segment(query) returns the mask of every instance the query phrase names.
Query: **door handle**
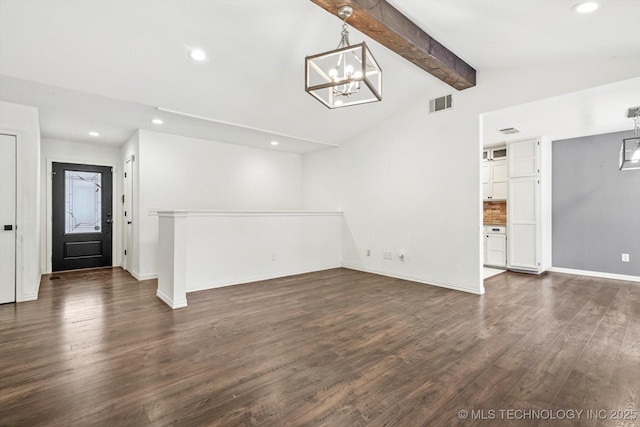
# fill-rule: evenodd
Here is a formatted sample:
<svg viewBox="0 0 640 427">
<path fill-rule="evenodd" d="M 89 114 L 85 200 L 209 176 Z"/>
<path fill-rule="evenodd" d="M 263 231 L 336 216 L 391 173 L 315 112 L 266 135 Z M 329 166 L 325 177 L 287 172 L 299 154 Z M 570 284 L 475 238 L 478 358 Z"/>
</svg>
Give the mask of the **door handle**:
<svg viewBox="0 0 640 427">
<path fill-rule="evenodd" d="M 127 221 L 127 223 L 128 225 L 132 224 L 132 221 Z"/>
<path fill-rule="evenodd" d="M 13 229 L 13 225 L 4 225 L 4 231 L 12 231 Z"/>
<path fill-rule="evenodd" d="M 106 222 L 108 224 L 112 224 L 113 222 L 113 220 L 111 219 L 107 219 Z"/>
</svg>

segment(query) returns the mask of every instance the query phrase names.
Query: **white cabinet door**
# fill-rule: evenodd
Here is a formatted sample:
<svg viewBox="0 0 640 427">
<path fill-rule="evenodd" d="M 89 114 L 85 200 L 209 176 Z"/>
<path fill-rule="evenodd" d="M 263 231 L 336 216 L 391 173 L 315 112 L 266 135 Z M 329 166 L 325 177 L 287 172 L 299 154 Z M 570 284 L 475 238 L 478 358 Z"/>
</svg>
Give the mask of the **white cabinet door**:
<svg viewBox="0 0 640 427">
<path fill-rule="evenodd" d="M 507 265 L 506 260 L 506 236 L 501 234 L 487 234 L 485 239 L 486 249 L 486 259 L 485 264 L 493 266 L 505 267 Z"/>
<path fill-rule="evenodd" d="M 509 267 L 515 269 L 538 270 L 537 239 L 538 227 L 537 223 L 538 177 L 532 177 L 512 179 L 510 183 L 508 211 L 509 224 L 508 228 L 509 234 Z"/>
<path fill-rule="evenodd" d="M 0 303 L 16 302 L 16 274 L 15 270 L 16 238 L 16 156 L 16 138 L 12 135 L 0 135 Z"/>
<path fill-rule="evenodd" d="M 491 200 L 506 200 L 508 196 L 508 166 L 506 160 L 492 162 L 491 167 Z"/>
<path fill-rule="evenodd" d="M 538 147 L 539 142 L 536 140 L 528 140 L 526 141 L 513 142 L 509 144 L 509 162 L 510 166 L 509 171 L 509 177 L 512 178 L 531 176 L 537 175 L 539 171 L 538 164 Z"/>
<path fill-rule="evenodd" d="M 483 199 L 488 201 L 495 200 L 506 200 L 508 196 L 508 166 L 506 160 L 483 162 L 482 169 Z"/>
<path fill-rule="evenodd" d="M 492 182 L 491 191 L 492 197 L 491 195 L 491 200 L 506 200 L 508 196 L 508 185 L 507 180 L 503 182 Z"/>
<path fill-rule="evenodd" d="M 482 167 L 482 174 L 483 196 L 483 200 L 490 200 L 491 196 L 491 166 L 490 162 L 483 162 Z"/>
</svg>

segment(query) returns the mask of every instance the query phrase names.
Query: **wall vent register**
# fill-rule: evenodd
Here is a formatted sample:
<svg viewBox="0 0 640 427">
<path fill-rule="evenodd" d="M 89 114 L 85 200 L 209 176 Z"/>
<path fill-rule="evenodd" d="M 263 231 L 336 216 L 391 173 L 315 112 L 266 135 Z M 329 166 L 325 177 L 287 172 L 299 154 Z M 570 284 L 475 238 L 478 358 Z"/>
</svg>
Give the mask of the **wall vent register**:
<svg viewBox="0 0 640 427">
<path fill-rule="evenodd" d="M 435 112 L 444 110 L 452 108 L 452 95 L 448 95 L 444 96 L 430 100 L 430 112 Z"/>
</svg>

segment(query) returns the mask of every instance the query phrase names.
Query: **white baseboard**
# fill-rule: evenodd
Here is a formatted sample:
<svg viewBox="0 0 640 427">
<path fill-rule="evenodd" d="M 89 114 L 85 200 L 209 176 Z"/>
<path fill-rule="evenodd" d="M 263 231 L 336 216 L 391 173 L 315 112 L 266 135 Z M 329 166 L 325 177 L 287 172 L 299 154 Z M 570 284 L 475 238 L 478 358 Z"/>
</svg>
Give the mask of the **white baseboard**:
<svg viewBox="0 0 640 427">
<path fill-rule="evenodd" d="M 143 274 L 138 274 L 138 273 L 131 270 L 127 270 L 136 280 L 141 281 L 146 280 L 157 279 L 159 274 L 155 273 Z"/>
<path fill-rule="evenodd" d="M 187 301 L 186 299 L 182 301 L 173 301 L 173 299 L 168 296 L 158 289 L 156 293 L 156 296 L 168 305 L 170 308 L 175 309 L 182 308 L 187 306 Z"/>
<path fill-rule="evenodd" d="M 27 295 L 23 295 L 22 299 L 18 302 L 24 302 L 37 300 L 37 295 L 35 294 L 31 294 Z"/>
<path fill-rule="evenodd" d="M 289 271 L 273 274 L 257 275 L 244 277 L 231 281 L 224 281 L 192 286 L 187 285 L 187 293 L 223 287 L 249 283 L 259 281 L 281 278 L 295 275 L 315 272 L 337 268 L 341 268 L 341 265 L 333 265 L 329 266 L 326 266 L 315 269 L 301 270 Z"/>
<path fill-rule="evenodd" d="M 558 267 L 552 267 L 547 271 L 553 272 L 585 276 L 601 278 L 619 280 L 635 282 L 640 282 L 640 276 L 625 275 L 612 273 L 590 271 L 573 269 Z"/>
<path fill-rule="evenodd" d="M 378 275 L 400 279 L 419 283 L 434 286 L 450 289 L 473 294 L 480 295 L 484 294 L 484 287 L 481 292 L 480 290 L 463 286 L 446 283 L 437 282 L 433 281 L 426 281 L 423 279 L 417 277 L 405 275 L 390 274 L 388 273 L 365 268 L 352 266 L 344 264 L 343 263 L 343 267 L 348 269 L 370 273 Z"/>
</svg>

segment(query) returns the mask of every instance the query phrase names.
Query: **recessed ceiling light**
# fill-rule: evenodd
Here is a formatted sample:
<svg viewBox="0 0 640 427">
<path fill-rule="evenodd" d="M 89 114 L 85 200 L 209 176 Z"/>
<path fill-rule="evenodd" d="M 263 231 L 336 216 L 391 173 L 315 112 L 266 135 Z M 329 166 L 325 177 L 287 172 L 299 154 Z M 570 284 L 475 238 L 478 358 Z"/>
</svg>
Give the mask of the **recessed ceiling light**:
<svg viewBox="0 0 640 427">
<path fill-rule="evenodd" d="M 97 132 L 95 131 L 90 131 L 88 134 L 93 137 L 97 137 L 101 135 Z"/>
<path fill-rule="evenodd" d="M 598 9 L 600 6 L 599 2 L 593 1 L 587 1 L 576 4 L 573 8 L 573 10 L 578 13 L 584 14 L 593 12 Z"/>
<path fill-rule="evenodd" d="M 275 141 L 272 141 L 271 140 L 270 145 L 275 146 L 279 145 L 279 142 Z"/>
<path fill-rule="evenodd" d="M 193 49 L 189 51 L 189 56 L 192 60 L 200 62 L 205 60 L 207 56 L 206 57 L 206 53 L 203 50 L 199 49 Z"/>
<path fill-rule="evenodd" d="M 163 120 L 158 118 L 155 118 L 151 120 L 152 123 L 158 125 L 159 125 L 163 124 Z"/>
</svg>

